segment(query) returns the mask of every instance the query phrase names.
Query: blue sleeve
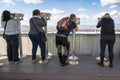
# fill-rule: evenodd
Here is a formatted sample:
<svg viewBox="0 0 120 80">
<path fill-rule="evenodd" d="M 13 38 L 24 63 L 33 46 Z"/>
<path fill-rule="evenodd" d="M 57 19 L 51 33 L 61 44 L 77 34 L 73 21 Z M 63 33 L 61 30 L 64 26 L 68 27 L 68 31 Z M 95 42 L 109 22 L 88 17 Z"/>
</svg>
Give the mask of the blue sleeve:
<svg viewBox="0 0 120 80">
<path fill-rule="evenodd" d="M 76 23 L 74 22 L 72 22 L 70 26 L 71 29 L 73 29 L 77 27 Z"/>
</svg>

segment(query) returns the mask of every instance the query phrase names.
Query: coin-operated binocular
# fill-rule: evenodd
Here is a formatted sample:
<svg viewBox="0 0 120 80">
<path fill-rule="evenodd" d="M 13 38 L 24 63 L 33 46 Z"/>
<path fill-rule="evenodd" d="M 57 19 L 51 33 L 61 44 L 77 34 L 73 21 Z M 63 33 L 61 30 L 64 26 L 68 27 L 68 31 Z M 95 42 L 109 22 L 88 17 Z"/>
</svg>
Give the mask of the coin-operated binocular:
<svg viewBox="0 0 120 80">
<path fill-rule="evenodd" d="M 80 18 L 77 18 L 77 22 L 76 22 L 79 26 L 80 22 Z"/>
<path fill-rule="evenodd" d="M 50 20 L 51 15 L 52 14 L 48 13 L 41 12 L 41 16 L 47 20 Z"/>
<path fill-rule="evenodd" d="M 23 21 L 24 14 L 20 13 L 11 13 L 11 18 L 16 19 L 21 21 L 22 19 Z"/>
<path fill-rule="evenodd" d="M 101 19 L 102 18 L 98 18 L 98 23 Z"/>
<path fill-rule="evenodd" d="M 104 16 L 102 16 L 98 18 L 98 22 L 102 20 L 103 17 L 104 19 Z"/>
</svg>

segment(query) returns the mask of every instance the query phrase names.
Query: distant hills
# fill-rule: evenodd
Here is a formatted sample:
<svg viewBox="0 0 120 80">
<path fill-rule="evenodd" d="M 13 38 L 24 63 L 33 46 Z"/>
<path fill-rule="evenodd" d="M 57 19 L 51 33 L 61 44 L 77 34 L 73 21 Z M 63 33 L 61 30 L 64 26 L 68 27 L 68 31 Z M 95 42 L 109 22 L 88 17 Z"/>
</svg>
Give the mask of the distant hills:
<svg viewBox="0 0 120 80">
<path fill-rule="evenodd" d="M 97 29 L 95 25 L 80 25 L 78 26 L 79 28 L 79 32 L 83 32 L 82 31 L 86 32 L 90 31 L 91 32 L 96 31 L 100 31 L 100 29 Z M 21 29 L 22 33 L 26 33 L 26 35 L 29 31 L 30 27 L 27 25 L 21 25 Z M 48 26 L 47 31 L 50 32 L 56 32 L 56 26 Z M 120 31 L 120 25 L 118 23 L 115 28 L 116 31 Z M 2 29 L 0 25 L 0 34 L 4 33 L 3 32 L 3 27 Z"/>
</svg>

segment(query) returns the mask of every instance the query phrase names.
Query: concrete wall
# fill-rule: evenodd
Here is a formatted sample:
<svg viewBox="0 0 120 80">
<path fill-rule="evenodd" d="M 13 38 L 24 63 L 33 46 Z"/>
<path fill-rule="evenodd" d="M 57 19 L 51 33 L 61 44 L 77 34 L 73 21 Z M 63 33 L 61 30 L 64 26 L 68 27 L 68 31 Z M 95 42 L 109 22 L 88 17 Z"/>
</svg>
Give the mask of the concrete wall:
<svg viewBox="0 0 120 80">
<path fill-rule="evenodd" d="M 98 33 L 77 33 L 76 36 L 76 45 L 75 52 L 76 54 L 91 55 L 99 55 L 100 49 L 100 34 Z M 31 42 L 28 37 L 27 35 L 22 35 L 22 39 L 23 53 L 25 55 L 31 55 L 31 51 L 32 47 Z M 57 53 L 55 45 L 55 34 L 53 33 L 49 33 L 48 36 L 48 51 L 54 55 L 58 54 Z M 117 34 L 116 37 L 116 41 L 114 49 L 114 53 L 117 57 L 120 53 L 120 34 Z M 6 44 L 4 39 L 0 36 L 0 55 L 6 55 Z M 72 42 L 72 38 L 70 34 L 69 39 L 69 41 Z M 38 48 L 37 54 L 39 55 L 40 53 L 40 49 Z M 70 54 L 72 54 L 72 48 L 70 48 Z M 104 53 L 108 54 L 107 48 L 106 46 L 106 52 Z M 72 43 L 70 43 L 71 45 L 72 47 Z"/>
</svg>

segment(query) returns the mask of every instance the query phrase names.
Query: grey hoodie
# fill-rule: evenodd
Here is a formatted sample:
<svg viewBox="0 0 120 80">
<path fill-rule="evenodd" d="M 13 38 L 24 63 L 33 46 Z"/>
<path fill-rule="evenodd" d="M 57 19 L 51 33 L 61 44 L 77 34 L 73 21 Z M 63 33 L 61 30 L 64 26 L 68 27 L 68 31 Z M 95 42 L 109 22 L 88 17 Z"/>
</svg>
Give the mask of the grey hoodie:
<svg viewBox="0 0 120 80">
<path fill-rule="evenodd" d="M 8 21 L 6 27 L 5 34 L 8 35 L 12 35 L 21 33 L 20 32 L 20 21 L 19 21 L 15 19 L 11 19 L 9 20 Z M 3 29 L 5 27 L 5 23 L 7 22 L 3 22 L 2 20 L 1 25 Z"/>
</svg>

